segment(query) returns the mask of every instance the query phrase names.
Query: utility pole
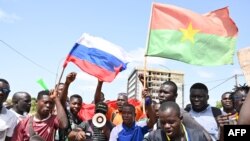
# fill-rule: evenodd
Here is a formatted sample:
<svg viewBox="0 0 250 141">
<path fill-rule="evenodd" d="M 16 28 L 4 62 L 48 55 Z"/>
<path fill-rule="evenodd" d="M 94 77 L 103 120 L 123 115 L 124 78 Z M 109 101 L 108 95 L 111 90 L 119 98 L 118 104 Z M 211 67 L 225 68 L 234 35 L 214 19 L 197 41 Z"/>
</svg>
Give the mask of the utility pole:
<svg viewBox="0 0 250 141">
<path fill-rule="evenodd" d="M 235 85 L 238 86 L 238 81 L 237 74 L 235 74 Z"/>
<path fill-rule="evenodd" d="M 184 101 L 184 83 L 183 81 L 182 88 L 182 108 L 186 108 L 183 106 L 185 106 Z"/>
</svg>

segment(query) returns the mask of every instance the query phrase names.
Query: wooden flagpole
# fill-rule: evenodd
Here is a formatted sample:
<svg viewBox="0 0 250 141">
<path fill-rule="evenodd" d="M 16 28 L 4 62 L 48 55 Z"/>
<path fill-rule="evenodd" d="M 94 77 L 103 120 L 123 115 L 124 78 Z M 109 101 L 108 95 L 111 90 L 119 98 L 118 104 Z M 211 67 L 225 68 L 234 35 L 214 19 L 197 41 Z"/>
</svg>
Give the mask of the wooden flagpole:
<svg viewBox="0 0 250 141">
<path fill-rule="evenodd" d="M 61 73 L 60 77 L 56 86 L 55 87 L 55 91 L 59 90 L 58 89 L 58 87 L 60 83 L 65 70 L 65 67 L 63 67 L 63 69 Z"/>
<path fill-rule="evenodd" d="M 152 16 L 153 4 L 155 3 L 152 3 L 151 8 L 150 17 L 148 27 L 148 32 L 146 42 L 146 49 L 144 59 L 144 83 L 143 88 L 145 89 L 147 85 L 146 82 L 147 68 L 147 58 L 146 54 L 148 49 L 148 44 L 150 31 L 151 21 Z M 143 109 L 143 113 L 146 114 L 145 109 L 145 98 L 142 99 Z"/>
<path fill-rule="evenodd" d="M 146 78 L 147 68 L 146 63 L 147 65 L 147 58 L 145 55 L 144 60 L 144 80 L 143 89 L 147 88 L 146 87 Z M 146 114 L 145 107 L 145 98 L 142 99 L 143 109 L 143 114 Z"/>
</svg>

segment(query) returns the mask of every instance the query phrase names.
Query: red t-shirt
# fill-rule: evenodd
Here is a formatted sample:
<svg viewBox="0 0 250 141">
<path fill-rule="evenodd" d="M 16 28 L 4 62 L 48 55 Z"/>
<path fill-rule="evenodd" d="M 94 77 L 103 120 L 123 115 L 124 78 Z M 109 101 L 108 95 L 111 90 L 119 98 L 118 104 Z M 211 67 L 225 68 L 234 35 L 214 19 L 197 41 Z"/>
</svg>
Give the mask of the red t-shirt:
<svg viewBox="0 0 250 141">
<path fill-rule="evenodd" d="M 54 135 L 56 130 L 59 126 L 59 122 L 58 118 L 54 115 L 52 115 L 47 118 L 43 120 L 37 120 L 35 117 L 33 120 L 33 127 L 34 131 L 44 139 L 47 141 L 54 141 Z M 19 122 L 19 123 L 16 127 L 14 133 L 12 137 L 12 141 L 29 141 L 30 136 L 29 133 L 29 127 L 30 129 L 29 121 L 31 117 L 29 117 Z"/>
</svg>

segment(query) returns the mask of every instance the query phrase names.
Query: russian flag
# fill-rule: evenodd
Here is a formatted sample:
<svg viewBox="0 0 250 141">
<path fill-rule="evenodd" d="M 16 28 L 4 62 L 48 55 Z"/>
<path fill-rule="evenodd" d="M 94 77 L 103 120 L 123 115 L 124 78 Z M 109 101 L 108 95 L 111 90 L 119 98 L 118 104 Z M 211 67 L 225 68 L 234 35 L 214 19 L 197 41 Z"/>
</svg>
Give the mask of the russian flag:
<svg viewBox="0 0 250 141">
<path fill-rule="evenodd" d="M 110 82 L 115 78 L 118 73 L 126 69 L 126 68 L 128 61 L 128 57 L 125 51 L 120 47 L 112 43 L 101 38 L 92 36 L 88 34 L 84 33 L 73 47 L 66 59 L 63 66 L 64 68 L 66 67 L 68 62 L 72 62 L 75 64 L 82 70 L 93 76 L 97 77 L 100 81 Z"/>
</svg>

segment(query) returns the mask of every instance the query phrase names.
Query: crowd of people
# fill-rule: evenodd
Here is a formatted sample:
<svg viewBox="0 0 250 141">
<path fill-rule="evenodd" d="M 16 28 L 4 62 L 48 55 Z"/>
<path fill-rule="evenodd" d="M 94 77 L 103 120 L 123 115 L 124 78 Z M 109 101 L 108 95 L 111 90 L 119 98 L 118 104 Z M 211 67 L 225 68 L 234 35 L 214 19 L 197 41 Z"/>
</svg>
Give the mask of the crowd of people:
<svg viewBox="0 0 250 141">
<path fill-rule="evenodd" d="M 208 105 L 209 93 L 207 86 L 202 83 L 196 83 L 191 86 L 190 91 L 190 103 L 183 110 L 176 102 L 178 88 L 174 81 L 167 81 L 162 84 L 158 92 L 159 103 L 152 100 L 149 88 L 145 85 L 142 91 L 142 98 L 145 99 L 145 113 L 141 105 L 133 105 L 129 103 L 129 99 L 127 93 L 119 93 L 116 100 L 117 108 L 110 107 L 105 100 L 105 95 L 102 91 L 103 81 L 98 81 L 92 104 L 95 104 L 94 115 L 99 114 L 105 116 L 103 125 L 101 126 L 91 119 L 87 119 L 84 115 L 79 114 L 82 109 L 83 98 L 78 94 L 74 94 L 68 97 L 68 90 L 71 84 L 75 79 L 77 74 L 73 72 L 67 75 L 65 83 L 61 83 L 55 86 L 55 89 L 50 91 L 44 90 L 38 92 L 36 100 L 36 112 L 33 114 L 30 113 L 31 103 L 31 94 L 22 91 L 14 93 L 12 100 L 12 105 L 9 109 L 2 104 L 6 101 L 10 92 L 10 85 L 6 79 L 0 79 L 0 141 L 93 141 L 185 141 L 207 141 L 224 140 L 223 136 L 223 132 L 224 125 L 250 124 L 250 113 L 247 109 L 250 105 L 249 86 L 245 85 L 241 86 L 236 86 L 233 91 L 222 93 L 221 98 L 222 109 Z M 142 85 L 147 84 L 144 80 L 142 75 L 139 75 L 139 79 L 142 83 Z"/>
</svg>

